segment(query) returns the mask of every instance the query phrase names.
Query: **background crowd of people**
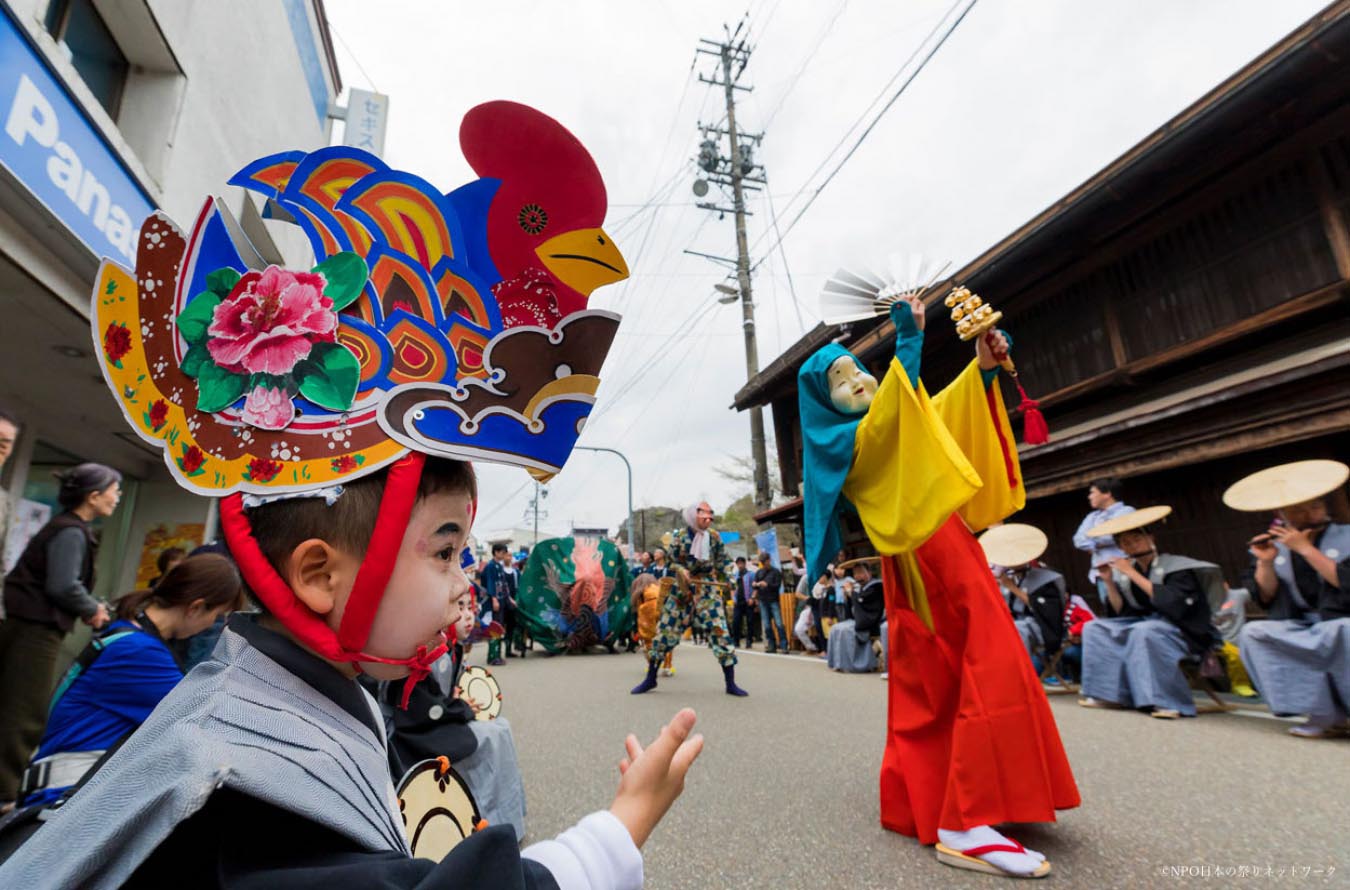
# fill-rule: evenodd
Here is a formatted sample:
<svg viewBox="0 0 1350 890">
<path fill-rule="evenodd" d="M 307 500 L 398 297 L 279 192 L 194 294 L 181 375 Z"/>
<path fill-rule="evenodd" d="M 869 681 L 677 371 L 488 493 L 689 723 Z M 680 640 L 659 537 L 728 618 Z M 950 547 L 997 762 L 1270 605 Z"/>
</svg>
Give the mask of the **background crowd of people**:
<svg viewBox="0 0 1350 890">
<path fill-rule="evenodd" d="M 1134 708 L 1164 720 L 1264 700 L 1278 716 L 1308 716 L 1308 722 L 1291 727 L 1293 735 L 1316 738 L 1349 735 L 1344 698 L 1350 690 L 1350 632 L 1341 627 L 1350 610 L 1346 597 L 1350 532 L 1334 515 L 1340 496 L 1336 479 L 1318 481 L 1313 470 L 1312 489 L 1332 492 L 1265 510 L 1272 518 L 1269 533 L 1227 545 L 1247 549 L 1251 564 L 1238 578 L 1226 579 L 1216 563 L 1167 552 L 1169 507 L 1138 510 L 1126 501 L 1124 482 L 1109 476 L 1092 481 L 1085 492 L 1089 508 L 1072 539 L 1087 565 L 1061 568 L 1045 564 L 1046 536 L 1028 525 L 997 527 L 982 537 L 988 562 L 1029 656 L 1048 692 L 1082 692 L 1081 705 L 1094 708 Z M 735 648 L 784 654 L 795 651 L 825 659 L 831 669 L 851 673 L 885 672 L 887 637 L 884 596 L 873 557 L 852 558 L 841 550 L 822 576 L 811 579 L 798 549 L 781 560 L 764 551 L 726 564 L 726 613 Z M 633 555 L 634 611 L 657 613 L 658 582 L 674 574 L 663 548 Z M 649 645 L 653 630 L 643 631 L 641 620 L 628 649 Z M 1196 706 L 1195 693 L 1208 693 L 1213 704 Z M 1336 474 L 1337 463 L 1323 461 L 1319 472 Z M 697 625 L 686 636 L 701 642 Z"/>
</svg>

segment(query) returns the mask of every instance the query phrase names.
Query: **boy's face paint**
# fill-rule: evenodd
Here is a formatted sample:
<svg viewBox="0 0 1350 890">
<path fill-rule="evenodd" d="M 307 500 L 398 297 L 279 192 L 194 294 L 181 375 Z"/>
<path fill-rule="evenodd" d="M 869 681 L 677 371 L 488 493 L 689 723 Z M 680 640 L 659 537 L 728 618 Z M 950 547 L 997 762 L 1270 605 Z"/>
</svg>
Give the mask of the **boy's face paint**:
<svg viewBox="0 0 1350 890">
<path fill-rule="evenodd" d="M 460 558 L 472 524 L 473 504 L 467 492 L 455 493 L 441 492 L 419 500 L 413 510 L 387 587 L 373 622 L 365 651 L 374 656 L 399 659 L 411 656 L 424 644 L 429 650 L 440 643 L 439 635 L 460 618 L 458 602 L 469 591 L 469 582 L 460 565 Z M 377 679 L 396 679 L 409 673 L 406 667 L 361 662 L 362 669 Z"/>
</svg>

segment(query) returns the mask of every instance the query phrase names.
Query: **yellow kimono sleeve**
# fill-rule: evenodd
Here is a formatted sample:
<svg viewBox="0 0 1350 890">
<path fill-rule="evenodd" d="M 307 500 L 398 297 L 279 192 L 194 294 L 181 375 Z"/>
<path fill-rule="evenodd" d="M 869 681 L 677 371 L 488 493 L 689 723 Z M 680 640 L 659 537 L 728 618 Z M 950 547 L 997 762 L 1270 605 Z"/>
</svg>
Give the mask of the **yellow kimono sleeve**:
<svg viewBox="0 0 1350 890">
<path fill-rule="evenodd" d="M 900 361 L 893 359 L 868 411 L 860 423 L 855 436 L 853 463 L 843 487 L 843 494 L 855 505 L 871 542 L 883 556 L 901 554 L 917 548 L 981 488 L 981 479 L 943 424 L 920 383 L 918 390 L 912 388 Z"/>
<path fill-rule="evenodd" d="M 960 510 L 962 517 L 973 532 L 977 533 L 1021 509 L 1025 504 L 1025 493 L 1015 441 L 999 387 L 995 385 L 986 393 L 977 361 L 973 360 L 949 386 L 932 398 L 932 404 L 944 425 L 985 484 Z"/>
</svg>

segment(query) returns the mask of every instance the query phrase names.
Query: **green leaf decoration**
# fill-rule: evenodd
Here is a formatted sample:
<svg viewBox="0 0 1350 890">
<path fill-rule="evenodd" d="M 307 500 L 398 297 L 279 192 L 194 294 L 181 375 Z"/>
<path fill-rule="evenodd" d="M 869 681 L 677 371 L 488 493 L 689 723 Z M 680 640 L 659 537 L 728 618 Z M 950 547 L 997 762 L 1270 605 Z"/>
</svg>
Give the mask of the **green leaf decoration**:
<svg viewBox="0 0 1350 890">
<path fill-rule="evenodd" d="M 226 267 L 215 270 L 208 274 L 206 280 L 208 289 L 223 298 L 228 296 L 242 276 L 239 272 L 232 268 Z"/>
<path fill-rule="evenodd" d="M 197 379 L 199 393 L 197 406 L 198 410 L 208 413 L 215 413 L 224 409 L 237 400 L 243 395 L 247 381 L 247 376 L 230 372 L 212 363 L 208 362 L 201 365 Z"/>
<path fill-rule="evenodd" d="M 332 300 L 334 311 L 339 311 L 358 299 L 368 277 L 368 268 L 363 258 L 353 252 L 342 252 L 329 257 L 311 271 L 324 275 L 326 282 L 323 294 Z"/>
<path fill-rule="evenodd" d="M 207 330 L 211 322 L 215 308 L 221 303 L 221 297 L 209 291 L 205 291 L 193 298 L 177 319 L 178 330 L 187 342 L 194 345 L 204 343 L 207 337 Z"/>
<path fill-rule="evenodd" d="M 354 354 L 340 344 L 332 343 L 315 344 L 308 359 L 295 368 L 295 372 L 300 381 L 299 391 L 302 396 L 315 404 L 332 411 L 342 411 L 350 408 L 354 400 L 360 377 L 360 365 Z"/>
<path fill-rule="evenodd" d="M 212 362 L 209 351 L 204 343 L 196 343 L 191 345 L 183 360 L 181 367 L 183 373 L 192 378 L 198 377 L 203 366 Z"/>
<path fill-rule="evenodd" d="M 297 388 L 289 374 L 280 376 L 262 372 L 252 374 L 247 379 L 246 390 L 254 390 L 260 386 L 270 389 L 280 389 L 286 391 L 288 396 L 294 396 Z"/>
</svg>

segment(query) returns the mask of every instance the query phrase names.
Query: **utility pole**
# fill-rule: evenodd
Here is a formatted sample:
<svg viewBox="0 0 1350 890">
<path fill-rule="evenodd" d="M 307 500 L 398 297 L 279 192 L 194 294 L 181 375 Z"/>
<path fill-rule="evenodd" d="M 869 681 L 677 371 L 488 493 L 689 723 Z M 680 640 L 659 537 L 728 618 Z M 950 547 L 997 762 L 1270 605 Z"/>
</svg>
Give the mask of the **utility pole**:
<svg viewBox="0 0 1350 890">
<path fill-rule="evenodd" d="M 745 190 L 759 190 L 765 183 L 763 167 L 753 162 L 751 146 L 759 147 L 763 134 L 749 134 L 739 131 L 736 124 L 735 91 L 753 89 L 738 82 L 753 52 L 741 35 L 747 26 L 743 19 L 733 32 L 724 26 L 725 41 L 701 40 L 697 53 L 716 57 L 718 61 L 712 77 L 698 76 L 701 82 L 724 88 L 727 127 L 699 124 L 703 134 L 698 163 L 708 178 L 695 181 L 694 192 L 699 198 L 708 193 L 708 181 L 731 191 L 732 205 L 729 209 L 714 202 L 699 202 L 699 207 L 722 214 L 730 211 L 734 216 L 737 248 L 736 275 L 742 311 L 748 380 L 759 373 L 746 226 Z M 751 442 L 754 467 L 754 500 L 759 510 L 767 509 L 771 504 L 763 410 L 758 405 L 751 410 Z M 721 136 L 728 137 L 729 156 L 721 155 Z M 719 286 L 724 292 L 731 289 Z"/>
<path fill-rule="evenodd" d="M 527 507 L 527 517 L 532 511 L 533 515 L 533 538 L 531 549 L 538 545 L 539 538 L 539 523 L 542 500 L 546 498 L 548 494 L 547 489 L 542 488 L 539 482 L 535 482 L 535 493 Z M 546 509 L 543 515 L 547 518 Z"/>
</svg>

